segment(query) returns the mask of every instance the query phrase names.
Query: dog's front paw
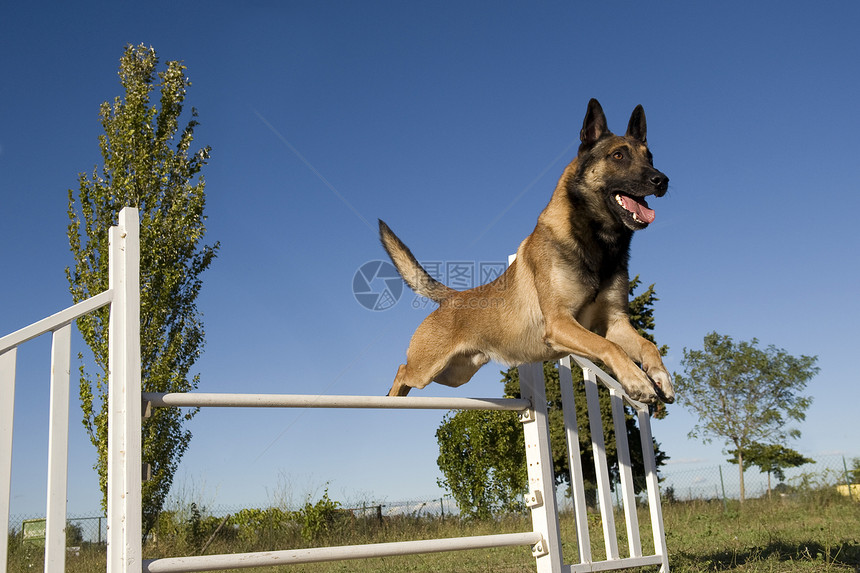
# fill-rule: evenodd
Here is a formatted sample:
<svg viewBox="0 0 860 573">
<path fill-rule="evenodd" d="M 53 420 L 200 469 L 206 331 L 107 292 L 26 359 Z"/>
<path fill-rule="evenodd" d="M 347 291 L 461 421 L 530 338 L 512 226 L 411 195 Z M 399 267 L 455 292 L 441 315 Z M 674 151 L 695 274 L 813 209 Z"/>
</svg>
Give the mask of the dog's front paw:
<svg viewBox="0 0 860 573">
<path fill-rule="evenodd" d="M 675 398 L 675 394 L 670 375 L 662 365 L 655 367 L 644 367 L 648 376 L 652 381 L 656 389 L 658 398 L 665 403 L 670 404 L 674 402 Z"/>
<path fill-rule="evenodd" d="M 627 395 L 634 400 L 648 404 L 655 404 L 658 400 L 658 394 L 657 387 L 646 374 L 643 370 L 631 362 L 630 366 L 624 374 L 618 374 L 618 379 Z"/>
</svg>

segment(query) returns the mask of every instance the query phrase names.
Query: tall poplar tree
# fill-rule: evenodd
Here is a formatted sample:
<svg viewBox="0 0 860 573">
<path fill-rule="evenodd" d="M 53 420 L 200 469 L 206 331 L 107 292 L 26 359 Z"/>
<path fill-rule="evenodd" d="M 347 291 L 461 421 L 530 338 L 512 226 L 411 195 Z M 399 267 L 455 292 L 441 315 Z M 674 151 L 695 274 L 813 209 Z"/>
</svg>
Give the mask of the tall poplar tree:
<svg viewBox="0 0 860 573">
<path fill-rule="evenodd" d="M 191 85 L 181 61 L 169 61 L 160 72 L 154 48 L 128 45 L 120 59 L 119 76 L 125 95 L 100 106 L 100 120 L 105 133 L 99 137 L 103 166 L 94 168 L 91 175 L 79 174 L 77 198 L 70 188 L 68 198 L 68 237 L 75 264 L 65 270 L 75 303 L 108 289 L 108 228 L 116 223 L 119 211 L 126 206 L 138 207 L 140 219 L 141 351 L 143 392 L 184 392 L 198 388 L 199 376 L 188 374 L 204 346 L 204 329 L 195 303 L 202 285 L 200 274 L 209 267 L 220 245 L 201 245 L 205 230 L 205 182 L 200 172 L 210 156 L 209 146 L 191 151 L 197 114 L 192 107 L 189 120 L 180 132 L 179 127 L 187 88 Z M 192 435 L 185 427 L 197 410 L 157 409 L 142 423 L 143 461 L 151 470 L 151 476 L 143 485 L 143 532 L 150 531 L 169 491 L 177 467 Z M 78 328 L 92 353 L 96 369 L 87 371 L 81 355 L 80 388 L 84 424 L 99 455 L 96 464 L 103 496 L 102 503 L 106 507 L 108 354 L 108 310 L 104 309 L 78 320 Z M 151 101 L 155 91 L 158 102 Z"/>
</svg>

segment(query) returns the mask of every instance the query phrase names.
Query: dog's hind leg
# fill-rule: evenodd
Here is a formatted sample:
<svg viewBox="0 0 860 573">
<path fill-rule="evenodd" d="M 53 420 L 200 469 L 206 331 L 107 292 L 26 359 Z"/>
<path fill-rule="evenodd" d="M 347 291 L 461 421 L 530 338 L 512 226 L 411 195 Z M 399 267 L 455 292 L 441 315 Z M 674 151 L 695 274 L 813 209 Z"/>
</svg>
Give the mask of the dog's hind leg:
<svg viewBox="0 0 860 573">
<path fill-rule="evenodd" d="M 406 396 L 411 388 L 421 389 L 434 381 L 447 386 L 456 387 L 468 382 L 478 369 L 488 361 L 488 357 L 482 352 L 475 350 L 475 345 L 458 337 L 458 326 L 453 306 L 443 305 L 427 317 L 415 331 L 408 347 L 406 364 L 400 365 L 388 396 Z"/>
<path fill-rule="evenodd" d="M 411 388 L 410 386 L 404 383 L 406 376 L 406 364 L 400 364 L 397 374 L 391 388 L 388 393 L 388 396 L 406 396 Z"/>
<path fill-rule="evenodd" d="M 443 371 L 438 374 L 433 380 L 440 384 L 451 387 L 458 387 L 468 382 L 477 371 L 489 361 L 489 357 L 483 353 L 475 353 L 471 354 L 461 354 L 453 357 Z"/>
<path fill-rule="evenodd" d="M 400 364 L 397 374 L 389 391 L 388 396 L 407 396 L 411 388 L 422 389 L 432 381 L 435 375 L 444 370 L 444 367 L 438 367 L 429 373 L 421 368 L 409 367 L 413 363 L 408 360 L 407 364 Z"/>
<path fill-rule="evenodd" d="M 434 368 L 414 367 L 413 363 L 420 363 L 419 360 L 409 361 L 400 367 L 388 395 L 393 396 L 406 396 L 412 388 L 420 389 L 434 381 L 440 384 L 451 387 L 458 387 L 468 382 L 471 378 L 490 359 L 482 353 L 474 354 L 461 354 L 449 357 L 440 367 L 438 362 Z"/>
</svg>

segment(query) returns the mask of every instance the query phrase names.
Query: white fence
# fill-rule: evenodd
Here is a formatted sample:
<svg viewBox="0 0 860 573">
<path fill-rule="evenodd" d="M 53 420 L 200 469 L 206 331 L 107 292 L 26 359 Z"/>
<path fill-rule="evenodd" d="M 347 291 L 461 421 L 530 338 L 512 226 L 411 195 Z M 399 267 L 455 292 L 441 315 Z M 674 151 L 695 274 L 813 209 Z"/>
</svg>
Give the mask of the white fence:
<svg viewBox="0 0 860 573">
<path fill-rule="evenodd" d="M 65 546 L 71 329 L 73 320 L 110 304 L 109 357 L 109 405 L 108 500 L 108 545 L 108 571 L 132 571 L 131 564 L 140 563 L 141 524 L 140 513 L 141 480 L 140 423 L 139 287 L 139 224 L 137 210 L 126 208 L 119 214 L 119 226 L 109 229 L 109 289 L 60 312 L 6 336 L 0 338 L 0 571 L 6 572 L 8 555 L 8 535 L 16 356 L 18 346 L 43 334 L 52 333 L 49 441 L 45 551 L 45 572 L 64 572 L 66 552 Z"/>
<path fill-rule="evenodd" d="M 107 571 L 114 573 L 206 571 L 510 546 L 531 546 L 538 573 L 604 571 L 659 564 L 661 571 L 669 571 L 648 408 L 626 396 L 618 383 L 587 360 L 573 355 L 560 362 L 562 398 L 573 489 L 579 563 L 563 563 L 542 365 L 532 364 L 520 366 L 521 399 L 503 399 L 235 394 L 170 394 L 140 393 L 139 228 L 137 209 L 127 208 L 120 213 L 118 226 L 110 231 L 110 289 L 72 307 L 0 339 L 0 573 L 6 573 L 7 557 L 16 348 L 22 343 L 48 332 L 53 334 L 45 568 L 47 572 L 63 572 L 65 565 L 65 530 L 71 322 L 110 303 Z M 517 411 L 524 430 L 528 475 L 527 504 L 532 514 L 532 530 L 520 533 L 336 547 L 143 560 L 141 533 L 141 412 L 152 407 L 184 407 L 378 408 L 383 409 L 484 409 Z M 574 362 L 583 369 L 598 488 L 598 500 L 607 559 L 599 561 L 592 560 L 573 389 L 569 372 Z M 643 556 L 623 405 L 625 401 L 635 409 L 640 427 L 654 553 Z M 598 381 L 609 389 L 615 427 L 628 556 L 619 555 L 597 386 Z"/>
</svg>

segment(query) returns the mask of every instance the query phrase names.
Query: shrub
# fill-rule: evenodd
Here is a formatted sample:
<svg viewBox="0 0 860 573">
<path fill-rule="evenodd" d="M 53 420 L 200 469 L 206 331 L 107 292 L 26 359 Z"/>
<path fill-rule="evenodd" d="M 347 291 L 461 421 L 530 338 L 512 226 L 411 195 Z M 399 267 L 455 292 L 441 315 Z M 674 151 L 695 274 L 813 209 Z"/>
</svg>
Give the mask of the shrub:
<svg viewBox="0 0 860 573">
<path fill-rule="evenodd" d="M 328 495 L 328 488 L 326 488 L 321 499 L 312 505 L 309 499 L 298 513 L 298 517 L 301 524 L 301 534 L 303 539 L 308 542 L 314 541 L 332 533 L 332 527 L 335 522 L 340 507 L 340 503 L 330 499 Z"/>
</svg>

